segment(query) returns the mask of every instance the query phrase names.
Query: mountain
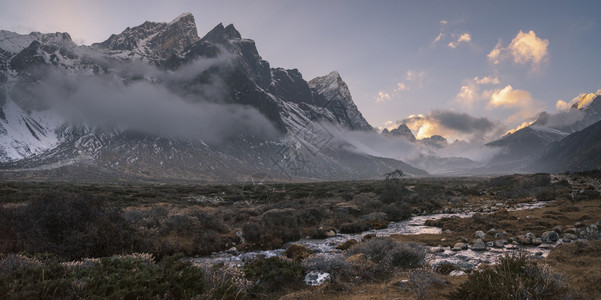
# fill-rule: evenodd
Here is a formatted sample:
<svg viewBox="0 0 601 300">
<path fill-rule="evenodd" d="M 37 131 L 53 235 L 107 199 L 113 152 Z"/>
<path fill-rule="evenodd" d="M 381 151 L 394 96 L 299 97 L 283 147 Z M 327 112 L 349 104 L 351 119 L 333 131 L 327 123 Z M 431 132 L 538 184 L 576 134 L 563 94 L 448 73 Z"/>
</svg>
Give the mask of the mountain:
<svg viewBox="0 0 601 300">
<path fill-rule="evenodd" d="M 193 15 L 186 13 L 169 22 L 147 22 L 110 36 L 107 40 L 87 46 L 77 46 L 67 33 L 21 35 L 5 31 L 0 32 L 0 166 L 2 177 L 15 178 L 19 177 L 76 180 L 149 180 L 242 181 L 252 174 L 261 173 L 280 180 L 343 179 L 375 178 L 395 169 L 403 169 L 407 174 L 425 176 L 425 172 L 401 161 L 364 154 L 336 135 L 339 131 L 374 131 L 354 103 L 347 85 L 337 71 L 306 81 L 297 69 L 272 68 L 259 54 L 254 41 L 243 37 L 234 26 L 219 24 L 201 38 L 198 34 Z"/>
<path fill-rule="evenodd" d="M 416 142 L 416 139 L 412 132 L 405 123 L 399 125 L 396 129 L 393 129 L 389 131 L 386 128 L 382 131 L 382 135 L 394 137 L 401 137 L 405 139 L 410 142 Z"/>
<path fill-rule="evenodd" d="M 552 173 L 567 172 L 584 171 L 596 169 L 601 169 L 601 121 L 600 121 L 580 131 L 571 134 L 560 141 L 552 143 L 545 149 L 537 160 L 533 162 L 529 169 L 540 172 L 548 172 Z"/>
<path fill-rule="evenodd" d="M 528 170 L 528 166 L 541 155 L 543 150 L 551 144 L 562 140 L 572 133 L 577 132 L 601 120 L 601 96 L 594 93 L 582 95 L 570 108 L 568 112 L 562 112 L 555 114 L 549 114 L 543 111 L 532 124 L 517 131 L 506 135 L 499 139 L 484 145 L 487 147 L 500 151 L 488 164 L 488 168 L 500 171 Z"/>
</svg>

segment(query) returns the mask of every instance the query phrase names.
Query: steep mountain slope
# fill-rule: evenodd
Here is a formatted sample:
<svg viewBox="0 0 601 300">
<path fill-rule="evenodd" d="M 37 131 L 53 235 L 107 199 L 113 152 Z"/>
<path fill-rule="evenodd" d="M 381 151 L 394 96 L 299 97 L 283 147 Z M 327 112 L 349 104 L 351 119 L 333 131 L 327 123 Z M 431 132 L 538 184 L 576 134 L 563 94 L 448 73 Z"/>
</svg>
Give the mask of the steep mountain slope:
<svg viewBox="0 0 601 300">
<path fill-rule="evenodd" d="M 583 171 L 597 169 L 601 169 L 601 121 L 600 121 L 580 131 L 571 134 L 560 141 L 551 144 L 544 150 L 540 156 L 529 168 L 534 171 L 555 173 L 571 171 Z"/>
<path fill-rule="evenodd" d="M 271 67 L 259 54 L 253 40 L 243 38 L 233 25 L 224 26 L 219 24 L 203 37 L 198 37 L 194 17 L 190 14 L 182 14 L 170 23 L 146 22 L 89 47 L 75 45 L 67 34 L 40 34 L 20 35 L 3 31 L 4 40 L 0 41 L 0 85 L 3 93 L 0 104 L 0 159 L 3 176 L 13 177 L 34 175 L 43 178 L 96 180 L 100 177 L 216 181 L 240 181 L 254 173 L 263 172 L 280 179 L 343 179 L 372 178 L 401 167 L 407 174 L 424 175 L 428 173 L 396 160 L 375 157 L 357 152 L 342 140 L 337 139 L 325 123 L 330 123 L 342 130 L 373 130 L 355 106 L 347 86 L 337 72 L 306 82 L 298 71 Z M 193 117 L 177 127 L 171 123 L 181 120 L 163 119 L 160 108 L 171 109 L 163 104 L 152 110 L 153 102 L 136 102 L 129 106 L 120 104 L 133 92 L 142 89 L 144 97 L 163 96 L 157 101 L 177 101 L 186 111 L 198 111 L 201 116 L 210 117 L 211 112 L 220 113 L 232 119 L 222 123 L 219 116 L 212 117 L 221 126 L 195 121 Z M 91 119 L 69 119 L 54 110 L 56 99 L 85 100 L 83 107 L 94 115 L 116 103 L 117 107 Z M 123 114 L 126 122 L 113 126 L 97 121 Z M 156 131 L 150 131 L 143 127 L 129 126 L 137 118 Z M 138 110 L 155 112 L 148 117 L 135 117 Z M 247 118 L 265 119 L 269 125 L 257 125 Z M 81 95 L 83 89 L 91 87 L 94 93 Z M 173 128 L 187 132 L 173 134 Z M 270 125 L 276 132 L 268 131 Z"/>
</svg>

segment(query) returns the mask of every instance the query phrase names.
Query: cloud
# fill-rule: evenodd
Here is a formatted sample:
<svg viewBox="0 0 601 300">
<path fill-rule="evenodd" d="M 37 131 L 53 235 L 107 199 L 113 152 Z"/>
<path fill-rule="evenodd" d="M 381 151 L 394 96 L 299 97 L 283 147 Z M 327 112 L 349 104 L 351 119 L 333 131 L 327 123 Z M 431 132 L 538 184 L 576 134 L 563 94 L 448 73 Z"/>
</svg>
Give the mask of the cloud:
<svg viewBox="0 0 601 300">
<path fill-rule="evenodd" d="M 512 41 L 509 46 L 510 51 L 514 58 L 514 62 L 524 64 L 530 62 L 534 64 L 539 64 L 544 58 L 548 56 L 548 52 L 547 48 L 549 43 L 547 39 L 542 39 L 537 37 L 534 31 L 531 30 L 527 33 L 520 31 Z"/>
<path fill-rule="evenodd" d="M 481 78 L 477 76 L 472 79 L 464 81 L 462 85 L 458 94 L 456 95 L 455 100 L 460 103 L 467 107 L 472 107 L 477 102 L 487 98 L 490 92 L 486 91 L 482 91 L 480 85 L 496 85 L 501 83 L 497 76 L 485 76 Z"/>
<path fill-rule="evenodd" d="M 443 24 L 443 25 L 448 23 L 449 22 L 445 20 L 441 20 L 440 23 Z"/>
<path fill-rule="evenodd" d="M 513 89 L 512 85 L 507 85 L 505 88 L 494 91 L 490 99 L 489 104 L 493 107 L 500 107 L 511 108 L 522 107 L 532 104 L 533 99 L 530 93 L 526 91 L 517 89 Z"/>
<path fill-rule="evenodd" d="M 481 85 L 492 84 L 500 84 L 498 77 L 494 76 L 495 77 L 490 76 L 486 76 L 482 78 L 479 78 L 477 75 L 474 79 L 474 82 Z"/>
<path fill-rule="evenodd" d="M 510 84 L 501 89 L 489 90 L 484 94 L 490 93 L 490 100 L 488 104 L 488 109 L 499 108 L 511 109 L 517 111 L 516 113 L 510 116 L 507 120 L 509 122 L 521 121 L 530 118 L 535 115 L 543 109 L 535 101 L 531 94 L 524 90 L 514 89 Z"/>
<path fill-rule="evenodd" d="M 503 47 L 500 39 L 496 45 L 487 56 L 491 63 L 496 64 L 509 57 L 512 57 L 514 62 L 520 64 L 530 64 L 535 71 L 549 56 L 548 50 L 549 40 L 540 38 L 536 36 L 535 32 L 531 30 L 526 33 L 520 30 L 507 47 Z"/>
<path fill-rule="evenodd" d="M 471 40 L 471 35 L 469 33 L 465 33 L 463 34 L 459 37 L 457 41 L 458 43 L 465 42 L 470 42 Z"/>
<path fill-rule="evenodd" d="M 566 102 L 562 100 L 558 100 L 556 103 L 556 111 L 560 112 L 563 111 L 568 111 L 570 109 L 570 105 Z"/>
<path fill-rule="evenodd" d="M 208 70 L 227 68 L 231 62 L 231 56 L 218 56 L 214 59 L 200 59 L 174 71 L 165 71 L 140 62 L 120 63 L 99 60 L 94 62 L 105 65 L 114 72 L 103 75 L 90 76 L 67 74 L 55 69 L 40 69 L 35 71 L 43 75 L 35 88 L 28 88 L 28 92 L 35 94 L 36 101 L 42 101 L 57 110 L 68 121 L 77 123 L 81 122 L 91 127 L 117 128 L 162 137 L 175 138 L 187 141 L 201 141 L 213 145 L 222 143 L 241 134 L 246 134 L 268 138 L 277 137 L 279 133 L 270 120 L 255 108 L 247 105 L 231 104 L 226 103 L 229 96 L 218 76 L 211 76 L 203 83 L 198 83 L 194 78 Z M 187 85 L 188 89 L 182 89 L 181 85 Z"/>
<path fill-rule="evenodd" d="M 459 36 L 456 41 L 449 42 L 448 45 L 451 48 L 455 48 L 460 45 L 459 44 L 463 43 L 467 43 L 471 42 L 471 35 L 468 33 L 464 33 Z"/>
<path fill-rule="evenodd" d="M 438 42 L 443 38 L 444 34 L 442 32 L 440 33 L 439 33 L 437 37 L 433 40 L 433 44 L 437 43 Z"/>
<path fill-rule="evenodd" d="M 411 90 L 411 86 L 418 87 L 416 88 L 421 88 L 423 84 L 423 79 L 425 75 L 424 71 L 419 72 L 411 70 L 408 70 L 405 76 L 405 81 L 397 83 L 395 88 L 393 88 L 391 92 L 384 90 L 378 91 L 378 94 L 374 98 L 376 103 L 382 103 L 387 101 L 398 95 L 402 92 L 405 92 Z"/>
<path fill-rule="evenodd" d="M 391 98 L 390 94 L 384 91 L 379 91 L 377 96 L 375 98 L 375 102 L 377 103 L 381 103 L 390 100 Z"/>
<path fill-rule="evenodd" d="M 499 41 L 493 49 L 487 56 L 490 62 L 494 64 L 496 64 L 500 63 L 501 59 L 501 54 L 503 50 L 502 45 L 500 39 Z"/>
<path fill-rule="evenodd" d="M 474 117 L 466 113 L 460 113 L 450 110 L 434 110 L 426 115 L 419 114 L 410 116 L 398 123 L 405 123 L 411 129 L 417 133 L 416 138 L 421 139 L 429 137 L 433 135 L 440 135 L 450 139 L 461 139 L 465 140 L 480 139 L 496 131 L 500 125 L 484 117 Z"/>
</svg>

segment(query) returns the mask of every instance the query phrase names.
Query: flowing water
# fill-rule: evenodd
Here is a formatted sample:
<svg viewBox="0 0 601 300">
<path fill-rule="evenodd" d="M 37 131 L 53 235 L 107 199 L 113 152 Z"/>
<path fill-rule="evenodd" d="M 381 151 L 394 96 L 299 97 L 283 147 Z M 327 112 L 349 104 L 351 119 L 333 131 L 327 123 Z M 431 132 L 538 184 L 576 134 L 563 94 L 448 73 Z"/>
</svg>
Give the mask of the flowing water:
<svg viewBox="0 0 601 300">
<path fill-rule="evenodd" d="M 286 248 L 291 244 L 298 244 L 306 246 L 317 254 L 338 254 L 343 252 L 335 247 L 348 240 L 353 239 L 360 241 L 363 236 L 370 234 L 380 237 L 400 234 L 405 235 L 428 234 L 441 234 L 441 228 L 424 225 L 427 220 L 439 219 L 449 217 L 456 217 L 463 218 L 470 217 L 475 213 L 456 213 L 434 214 L 422 216 L 416 216 L 404 221 L 391 223 L 387 228 L 370 230 L 357 234 L 338 234 L 333 237 L 322 239 L 302 239 L 285 245 L 280 249 L 239 253 L 233 252 L 220 252 L 207 257 L 197 258 L 192 259 L 193 262 L 201 264 L 214 264 L 221 263 L 238 265 L 250 259 L 261 257 L 269 258 L 275 256 L 282 256 Z M 499 249 L 494 248 L 484 251 L 474 251 L 470 249 L 457 251 L 453 251 L 446 247 L 428 247 L 427 262 L 433 265 L 446 261 L 453 263 L 466 270 L 472 269 L 481 263 L 487 264 L 496 262 L 499 258 L 506 254 L 521 251 L 531 256 L 538 257 L 546 257 L 552 246 L 532 247 L 519 247 L 507 244 L 508 247 Z M 534 202 L 530 203 L 521 203 L 516 207 L 508 209 L 509 211 L 531 209 L 545 206 L 549 202 Z"/>
</svg>

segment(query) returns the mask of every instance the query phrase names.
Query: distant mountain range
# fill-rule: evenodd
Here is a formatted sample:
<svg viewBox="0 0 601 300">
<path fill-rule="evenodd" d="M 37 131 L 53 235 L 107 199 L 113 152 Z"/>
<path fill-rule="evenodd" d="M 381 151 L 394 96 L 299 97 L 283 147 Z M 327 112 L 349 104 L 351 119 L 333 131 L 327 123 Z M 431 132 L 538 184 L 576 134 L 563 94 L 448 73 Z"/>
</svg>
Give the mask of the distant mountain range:
<svg viewBox="0 0 601 300">
<path fill-rule="evenodd" d="M 349 179 L 376 178 L 395 169 L 402 169 L 409 175 L 424 176 L 429 174 L 400 161 L 361 153 L 335 135 L 340 131 L 374 132 L 356 107 L 346 84 L 337 71 L 305 82 L 299 71 L 272 67 L 259 54 L 253 40 L 243 38 L 233 25 L 219 24 L 203 37 L 199 37 L 193 16 L 186 12 L 169 23 L 147 22 L 112 35 L 105 41 L 87 46 L 77 46 L 66 33 L 22 35 L 0 30 L 0 160 L 3 177 L 69 180 L 188 180 L 206 182 L 241 182 L 254 174 L 263 174 L 275 180 Z M 161 101 L 150 101 L 165 95 Z"/>
</svg>

